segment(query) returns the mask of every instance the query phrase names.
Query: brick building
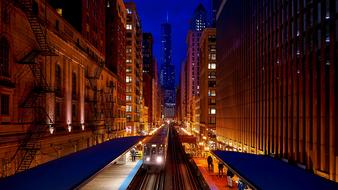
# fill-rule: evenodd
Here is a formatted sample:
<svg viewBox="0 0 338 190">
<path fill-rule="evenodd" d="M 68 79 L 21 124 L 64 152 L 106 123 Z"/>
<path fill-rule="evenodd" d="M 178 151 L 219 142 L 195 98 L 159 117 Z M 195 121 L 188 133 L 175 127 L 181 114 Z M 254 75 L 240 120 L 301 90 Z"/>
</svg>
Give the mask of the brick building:
<svg viewBox="0 0 338 190">
<path fill-rule="evenodd" d="M 204 126 L 200 128 L 201 134 L 207 135 L 213 138 L 215 133 L 216 127 L 216 28 L 206 28 L 202 33 L 200 40 L 200 77 L 199 75 L 200 81 L 200 123 Z"/>
<path fill-rule="evenodd" d="M 135 3 L 129 2 L 125 4 L 127 9 L 126 40 L 126 102 L 126 108 L 127 130 L 135 134 L 139 134 L 142 130 L 140 122 L 142 116 L 143 92 L 143 81 L 142 68 L 143 64 L 142 51 L 142 31 L 141 26 L 140 19 L 138 15 Z"/>
<path fill-rule="evenodd" d="M 2 177 L 10 175 L 96 144 L 117 136 L 122 136 L 124 131 L 122 127 L 113 125 L 113 109 L 117 94 L 116 86 L 117 76 L 104 67 L 104 55 L 100 49 L 85 38 L 54 9 L 43 1 L 19 1 L 14 4 L 10 1 L 0 1 L 0 22 L 0 111 L 0 176 Z M 48 23 L 44 26 L 43 21 L 47 19 Z"/>
<path fill-rule="evenodd" d="M 118 82 L 117 85 L 117 103 L 116 101 L 117 108 L 114 112 L 114 124 L 121 127 L 125 128 L 126 124 L 126 80 L 126 19 L 127 11 L 124 2 L 121 0 L 107 0 L 106 11 L 106 66 L 108 69 L 117 75 Z"/>
</svg>

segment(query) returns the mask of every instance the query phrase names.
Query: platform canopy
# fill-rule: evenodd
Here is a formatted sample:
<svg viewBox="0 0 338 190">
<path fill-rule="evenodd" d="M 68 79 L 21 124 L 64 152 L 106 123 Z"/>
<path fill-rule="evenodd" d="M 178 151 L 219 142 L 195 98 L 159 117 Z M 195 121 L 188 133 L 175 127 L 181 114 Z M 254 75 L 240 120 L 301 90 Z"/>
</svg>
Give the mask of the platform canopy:
<svg viewBox="0 0 338 190">
<path fill-rule="evenodd" d="M 244 153 L 223 151 L 213 151 L 214 155 L 225 163 L 234 173 L 238 175 L 248 183 L 252 186 L 257 189 L 266 190 L 298 190 L 302 189 L 311 190 L 325 189 L 326 190 L 338 190 L 338 183 L 333 182 L 308 172 L 296 166 L 289 164 L 277 159 L 273 158 L 269 156 L 261 155 L 257 155 Z"/>
<path fill-rule="evenodd" d="M 0 180 L 0 189 L 7 190 L 17 190 L 32 189 L 36 190 L 40 189 L 49 190 L 73 189 L 75 188 L 115 160 L 133 146 L 143 139 L 143 137 L 128 137 L 124 138 L 120 138 L 111 140 L 66 156 L 46 163 L 17 174 Z"/>
</svg>

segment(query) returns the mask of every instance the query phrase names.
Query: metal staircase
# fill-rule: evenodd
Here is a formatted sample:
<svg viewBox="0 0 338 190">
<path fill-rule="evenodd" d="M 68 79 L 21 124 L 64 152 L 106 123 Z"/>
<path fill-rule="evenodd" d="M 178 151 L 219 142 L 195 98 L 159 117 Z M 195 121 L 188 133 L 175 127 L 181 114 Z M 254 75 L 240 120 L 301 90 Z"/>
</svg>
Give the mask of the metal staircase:
<svg viewBox="0 0 338 190">
<path fill-rule="evenodd" d="M 36 59 L 39 56 L 54 56 L 55 54 L 53 49 L 49 46 L 44 24 L 41 24 L 41 20 L 38 16 L 38 13 L 33 11 L 33 6 L 37 6 L 33 0 L 13 0 L 12 3 L 24 12 L 28 20 L 37 42 L 40 48 L 32 50 L 17 63 L 21 64 L 28 65 L 34 78 L 34 83 L 33 87 L 24 100 L 21 102 L 20 107 L 26 110 L 31 110 L 33 114 L 32 122 L 25 136 L 19 146 L 12 159 L 16 163 L 15 174 L 30 168 L 31 164 L 35 158 L 41 147 L 40 140 L 47 132 L 47 125 L 53 124 L 53 121 L 46 111 L 45 104 L 46 106 L 46 95 L 49 94 L 54 93 L 53 89 L 48 83 L 43 73 L 42 67 L 42 63 L 37 63 Z"/>
<path fill-rule="evenodd" d="M 92 118 L 91 116 L 92 119 L 93 117 L 92 124 L 88 126 L 94 131 L 96 130 L 94 124 L 95 123 L 100 120 L 101 120 L 101 116 L 100 107 L 98 106 L 102 106 L 97 102 L 101 102 L 100 97 L 101 91 L 103 90 L 99 90 L 97 87 L 97 81 L 98 81 L 100 77 L 104 66 L 104 62 L 100 62 L 94 72 L 94 75 L 92 76 L 90 75 L 88 70 L 87 69 L 86 78 L 89 84 L 90 89 L 93 91 L 93 98 L 92 98 L 89 100 L 87 100 L 87 103 L 89 103 L 89 107 L 92 114 Z"/>
<path fill-rule="evenodd" d="M 107 128 L 108 131 L 111 131 L 111 127 L 113 124 L 113 116 L 112 112 L 113 110 L 112 89 L 108 89 L 108 92 L 105 92 L 104 89 L 98 89 L 97 86 L 97 81 L 100 77 L 103 69 L 104 67 L 104 62 L 101 62 L 96 69 L 93 76 L 89 76 L 88 71 L 86 77 L 89 83 L 90 87 L 94 94 L 94 98 L 90 101 L 86 101 L 91 104 L 90 105 L 90 109 L 95 120 L 94 122 L 101 121 L 102 119 L 101 115 L 103 115 L 103 119 L 104 123 Z M 96 130 L 95 125 L 93 122 L 92 130 L 94 131 Z"/>
<path fill-rule="evenodd" d="M 13 0 L 14 5 L 22 10 L 25 14 L 29 22 L 38 44 L 40 48 L 41 54 L 44 55 L 48 56 L 55 55 L 54 50 L 49 46 L 46 35 L 45 27 L 41 25 L 41 23 L 37 14 L 33 11 L 34 1 L 32 0 Z"/>
<path fill-rule="evenodd" d="M 105 124 L 107 128 L 106 129 L 110 132 L 112 131 L 113 121 L 113 103 L 114 105 L 113 96 L 113 87 L 109 87 L 112 89 L 108 89 L 108 92 L 103 92 L 102 94 L 103 98 L 102 96 L 101 108 L 102 107 L 105 120 Z"/>
</svg>

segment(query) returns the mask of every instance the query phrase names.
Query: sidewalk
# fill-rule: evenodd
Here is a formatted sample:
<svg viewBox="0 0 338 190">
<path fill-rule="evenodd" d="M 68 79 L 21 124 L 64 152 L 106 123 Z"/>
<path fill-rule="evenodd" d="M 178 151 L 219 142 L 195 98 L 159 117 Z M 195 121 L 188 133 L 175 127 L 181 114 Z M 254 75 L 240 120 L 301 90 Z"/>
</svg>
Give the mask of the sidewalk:
<svg viewBox="0 0 338 190">
<path fill-rule="evenodd" d="M 214 168 L 214 172 L 208 172 L 208 166 L 206 158 L 200 157 L 195 157 L 193 159 L 198 167 L 204 178 L 208 184 L 211 190 L 237 190 L 237 184 L 234 182 L 233 181 L 233 186 L 232 188 L 228 187 L 227 183 L 226 170 L 228 169 L 224 168 L 223 171 L 224 169 L 224 173 L 223 177 L 219 177 L 218 174 L 218 160 L 214 158 L 213 157 Z M 234 181 L 234 177 L 233 180 Z"/>
</svg>

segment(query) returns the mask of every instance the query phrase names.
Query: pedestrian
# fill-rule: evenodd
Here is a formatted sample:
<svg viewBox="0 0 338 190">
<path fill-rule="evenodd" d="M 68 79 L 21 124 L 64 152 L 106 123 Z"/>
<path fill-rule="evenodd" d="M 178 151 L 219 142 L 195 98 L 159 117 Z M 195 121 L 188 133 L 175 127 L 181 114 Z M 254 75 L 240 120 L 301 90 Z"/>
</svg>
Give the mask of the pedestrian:
<svg viewBox="0 0 338 190">
<path fill-rule="evenodd" d="M 229 168 L 227 171 L 227 178 L 228 186 L 230 187 L 234 186 L 232 184 L 232 179 L 234 176 L 234 175 L 230 170 Z"/>
<path fill-rule="evenodd" d="M 243 182 L 240 178 L 238 181 L 238 190 L 244 190 L 248 187 L 247 186 L 244 182 L 244 180 Z"/>
<path fill-rule="evenodd" d="M 136 156 L 136 152 L 134 151 L 136 151 L 133 147 L 130 152 L 131 154 L 132 160 L 134 163 Z"/>
<path fill-rule="evenodd" d="M 224 173 L 223 174 L 223 169 L 224 167 L 223 162 L 219 161 L 218 166 L 219 173 L 219 177 L 223 177 Z"/>
<path fill-rule="evenodd" d="M 207 159 L 208 165 L 208 170 L 210 173 L 211 169 L 213 172 L 213 160 L 211 156 L 209 155 Z"/>
</svg>

